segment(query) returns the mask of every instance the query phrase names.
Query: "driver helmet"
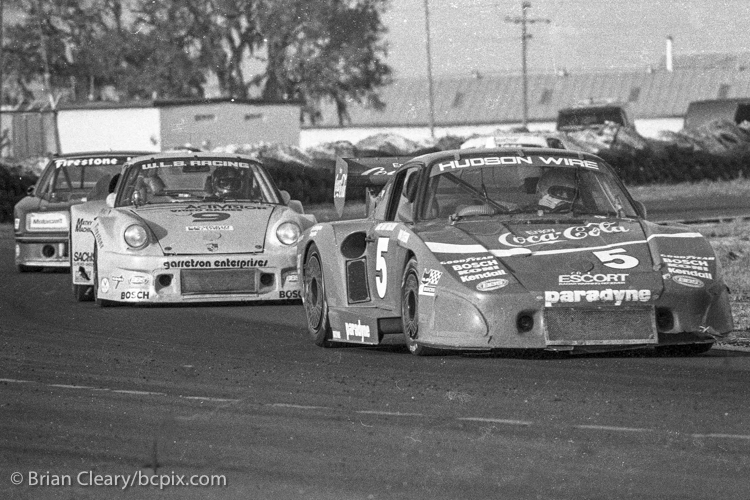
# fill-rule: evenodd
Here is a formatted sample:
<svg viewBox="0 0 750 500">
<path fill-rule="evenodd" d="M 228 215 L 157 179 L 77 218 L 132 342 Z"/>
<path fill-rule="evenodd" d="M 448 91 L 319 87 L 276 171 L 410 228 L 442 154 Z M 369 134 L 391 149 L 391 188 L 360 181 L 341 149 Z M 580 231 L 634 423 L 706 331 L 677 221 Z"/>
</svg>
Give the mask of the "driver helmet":
<svg viewBox="0 0 750 500">
<path fill-rule="evenodd" d="M 213 173 L 212 178 L 212 187 L 215 195 L 236 195 L 241 193 L 243 184 L 243 177 L 241 172 L 237 169 L 233 167 L 224 166 L 222 167 L 217 167 Z"/>
<path fill-rule="evenodd" d="M 560 168 L 550 168 L 543 173 L 537 185 L 537 193 L 540 197 L 538 204 L 547 208 L 554 209 L 567 204 L 571 205 L 575 199 L 577 192 L 576 178 L 574 169 Z"/>
</svg>

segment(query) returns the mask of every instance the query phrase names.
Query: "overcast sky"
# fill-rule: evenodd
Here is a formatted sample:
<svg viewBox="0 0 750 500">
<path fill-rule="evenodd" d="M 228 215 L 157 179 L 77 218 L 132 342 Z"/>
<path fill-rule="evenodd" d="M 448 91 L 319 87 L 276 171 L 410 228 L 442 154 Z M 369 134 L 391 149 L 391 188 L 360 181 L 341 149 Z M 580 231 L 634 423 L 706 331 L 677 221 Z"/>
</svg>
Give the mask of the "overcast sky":
<svg viewBox="0 0 750 500">
<path fill-rule="evenodd" d="M 554 72 L 562 68 L 572 72 L 612 68 L 644 69 L 649 65 L 657 65 L 665 53 L 666 37 L 670 35 L 674 38 L 673 54 L 704 52 L 750 52 L 750 0 L 532 0 L 526 15 L 531 19 L 548 19 L 550 23 L 538 22 L 527 27 L 533 38 L 528 43 L 528 66 L 530 72 Z M 468 74 L 475 70 L 485 73 L 500 72 L 521 72 L 521 26 L 505 21 L 506 16 L 521 17 L 521 0 L 429 0 L 433 69 L 433 75 Z M 391 0 L 391 8 L 383 19 L 390 32 L 386 36 L 390 46 L 387 62 L 396 70 L 396 76 L 426 76 L 425 14 L 424 0 Z"/>
</svg>

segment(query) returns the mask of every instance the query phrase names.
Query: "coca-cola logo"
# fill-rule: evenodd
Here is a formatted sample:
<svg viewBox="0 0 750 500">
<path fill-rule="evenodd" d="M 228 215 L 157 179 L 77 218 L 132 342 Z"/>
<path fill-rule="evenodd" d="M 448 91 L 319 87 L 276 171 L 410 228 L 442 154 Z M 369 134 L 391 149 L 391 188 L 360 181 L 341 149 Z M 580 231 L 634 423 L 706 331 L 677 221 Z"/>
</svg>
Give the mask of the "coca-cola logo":
<svg viewBox="0 0 750 500">
<path fill-rule="evenodd" d="M 524 236 L 518 235 L 509 232 L 501 234 L 498 241 L 504 246 L 518 248 L 524 248 L 541 245 L 549 244 L 553 244 L 561 241 L 580 240 L 590 237 L 597 237 L 607 234 L 622 233 L 629 232 L 629 229 L 614 222 L 608 222 L 592 223 L 594 222 L 581 226 L 575 226 L 569 227 L 563 230 L 553 230 L 546 232 L 538 232 Z"/>
</svg>

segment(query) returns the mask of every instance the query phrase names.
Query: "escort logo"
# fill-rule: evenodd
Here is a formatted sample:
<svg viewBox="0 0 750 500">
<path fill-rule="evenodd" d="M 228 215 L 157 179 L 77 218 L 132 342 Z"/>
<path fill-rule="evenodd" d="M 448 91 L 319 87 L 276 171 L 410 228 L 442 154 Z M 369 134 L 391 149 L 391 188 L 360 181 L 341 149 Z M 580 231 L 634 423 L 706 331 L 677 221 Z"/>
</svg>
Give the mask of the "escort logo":
<svg viewBox="0 0 750 500">
<path fill-rule="evenodd" d="M 478 284 L 477 283 L 476 289 L 479 291 L 486 292 L 495 290 L 503 288 L 509 284 L 508 280 L 502 279 L 491 279 Z"/>
<path fill-rule="evenodd" d="M 121 300 L 144 300 L 149 299 L 150 293 L 149 291 L 144 291 L 130 290 L 128 291 L 123 291 L 120 296 Z"/>
<path fill-rule="evenodd" d="M 285 291 L 281 290 L 280 292 L 279 290 L 279 298 L 282 299 L 300 299 L 301 297 L 300 291 L 298 290 Z"/>
<path fill-rule="evenodd" d="M 362 325 L 360 321 L 358 320 L 357 324 L 349 323 L 345 323 L 345 327 L 347 340 L 353 337 L 361 337 L 364 342 L 364 338 L 370 338 L 370 327 L 367 325 Z"/>
<path fill-rule="evenodd" d="M 606 234 L 621 233 L 629 232 L 628 228 L 621 226 L 615 222 L 593 222 L 582 226 L 569 227 L 562 231 L 541 232 L 531 235 L 525 237 L 516 235 L 510 232 L 502 234 L 499 238 L 499 242 L 504 245 L 510 247 L 528 247 L 547 244 L 552 244 L 564 240 L 579 240 L 587 238 L 591 236 L 596 237 Z"/>
<path fill-rule="evenodd" d="M 683 275 L 676 275 L 672 277 L 673 281 L 681 285 L 693 288 L 704 288 L 704 282 L 694 277 Z"/>
<path fill-rule="evenodd" d="M 560 275 L 558 281 L 560 285 L 592 284 L 594 285 L 599 284 L 603 285 L 614 284 L 625 284 L 628 274 L 574 274 L 576 273 L 568 275 Z"/>
<path fill-rule="evenodd" d="M 592 290 L 554 291 L 544 291 L 545 306 L 550 306 L 554 304 L 561 303 L 594 302 L 612 302 L 618 306 L 625 302 L 648 302 L 651 298 L 651 290 L 637 290 L 633 289 L 621 290 L 606 289 L 598 290 Z"/>
</svg>

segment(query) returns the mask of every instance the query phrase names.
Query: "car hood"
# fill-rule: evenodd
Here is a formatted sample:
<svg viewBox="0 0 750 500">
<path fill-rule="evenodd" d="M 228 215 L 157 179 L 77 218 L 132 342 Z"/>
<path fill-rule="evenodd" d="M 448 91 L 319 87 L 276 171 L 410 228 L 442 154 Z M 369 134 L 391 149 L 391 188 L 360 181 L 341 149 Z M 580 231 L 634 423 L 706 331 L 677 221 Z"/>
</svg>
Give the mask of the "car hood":
<svg viewBox="0 0 750 500">
<path fill-rule="evenodd" d="M 494 262 L 494 269 L 500 269 L 499 279 L 516 281 L 531 291 L 554 290 L 612 286 L 651 290 L 657 294 L 662 285 L 660 273 L 654 271 L 653 246 L 643 226 L 636 220 L 604 218 L 586 221 L 553 220 L 516 223 L 495 221 L 468 221 L 446 226 L 440 231 L 422 233 L 424 241 L 451 273 L 470 286 L 472 282 L 459 272 L 476 266 L 472 262 L 483 259 Z"/>
<path fill-rule="evenodd" d="M 226 202 L 221 204 L 209 203 L 144 206 L 131 210 L 133 214 L 145 223 L 156 237 L 164 253 L 173 255 L 215 253 L 263 253 L 269 219 L 274 212 L 276 206 L 268 204 Z"/>
</svg>

